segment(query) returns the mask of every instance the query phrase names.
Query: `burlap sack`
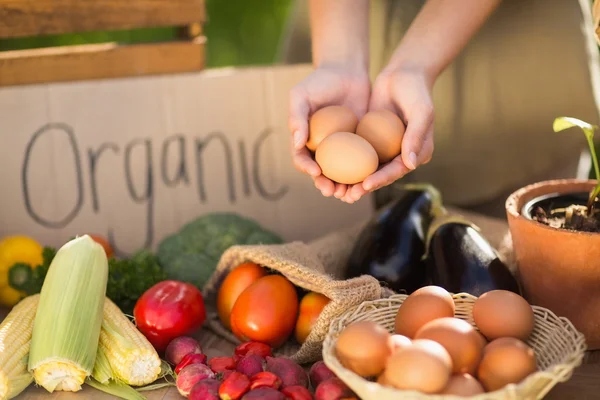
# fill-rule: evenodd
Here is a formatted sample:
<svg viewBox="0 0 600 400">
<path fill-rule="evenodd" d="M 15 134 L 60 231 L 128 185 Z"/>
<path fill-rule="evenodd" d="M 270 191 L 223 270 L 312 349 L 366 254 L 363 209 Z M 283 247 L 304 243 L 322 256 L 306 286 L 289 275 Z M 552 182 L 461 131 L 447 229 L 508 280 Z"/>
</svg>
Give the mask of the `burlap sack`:
<svg viewBox="0 0 600 400">
<path fill-rule="evenodd" d="M 268 267 L 281 273 L 295 285 L 306 290 L 320 293 L 332 300 L 323 310 L 305 343 L 301 347 L 292 340 L 276 352 L 288 356 L 296 362 L 302 364 L 321 360 L 322 344 L 328 331 L 330 321 L 350 308 L 368 300 L 375 300 L 392 293 L 382 287 L 374 277 L 364 276 L 347 280 L 343 280 L 343 273 L 356 238 L 364 224 L 362 223 L 348 230 L 331 234 L 310 243 L 296 242 L 279 245 L 255 245 L 230 247 L 222 256 L 215 272 L 204 287 L 204 296 L 207 307 L 207 326 L 216 333 L 235 343 L 240 343 L 235 336 L 221 324 L 216 312 L 216 298 L 219 287 L 230 270 L 244 262 L 252 262 Z"/>
</svg>

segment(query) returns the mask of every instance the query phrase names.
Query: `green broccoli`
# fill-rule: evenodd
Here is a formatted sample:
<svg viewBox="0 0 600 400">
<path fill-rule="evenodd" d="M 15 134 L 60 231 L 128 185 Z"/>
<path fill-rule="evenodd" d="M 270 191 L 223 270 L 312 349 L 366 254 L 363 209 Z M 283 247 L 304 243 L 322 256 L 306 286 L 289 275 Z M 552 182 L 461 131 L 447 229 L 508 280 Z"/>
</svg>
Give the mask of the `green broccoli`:
<svg viewBox="0 0 600 400">
<path fill-rule="evenodd" d="M 187 224 L 179 231 L 167 237 L 159 244 L 157 254 L 160 265 L 167 274 L 168 278 L 188 282 L 202 289 L 214 271 L 223 253 L 230 247 L 236 245 L 263 244 L 282 244 L 282 239 L 276 234 L 267 230 L 253 220 L 243 217 L 235 213 L 212 213 L 200 217 Z"/>
</svg>

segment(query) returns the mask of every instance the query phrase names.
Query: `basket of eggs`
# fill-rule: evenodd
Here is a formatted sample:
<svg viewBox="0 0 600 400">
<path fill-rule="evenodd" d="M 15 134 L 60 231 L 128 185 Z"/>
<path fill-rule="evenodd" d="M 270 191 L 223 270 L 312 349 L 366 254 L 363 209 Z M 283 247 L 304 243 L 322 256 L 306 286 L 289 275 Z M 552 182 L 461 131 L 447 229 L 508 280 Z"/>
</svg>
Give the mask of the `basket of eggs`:
<svg viewBox="0 0 600 400">
<path fill-rule="evenodd" d="M 467 397 L 475 399 L 539 399 L 544 397 L 553 386 L 570 378 L 574 369 L 581 364 L 586 348 L 584 336 L 567 319 L 557 316 L 547 309 L 531 305 L 522 297 L 510 291 L 498 290 L 487 292 L 478 297 L 463 293 L 453 295 L 438 286 L 426 286 L 408 295 L 394 295 L 388 298 L 364 303 L 333 320 L 323 346 L 323 357 L 327 366 L 363 400 L 412 399 L 454 399 Z"/>
</svg>

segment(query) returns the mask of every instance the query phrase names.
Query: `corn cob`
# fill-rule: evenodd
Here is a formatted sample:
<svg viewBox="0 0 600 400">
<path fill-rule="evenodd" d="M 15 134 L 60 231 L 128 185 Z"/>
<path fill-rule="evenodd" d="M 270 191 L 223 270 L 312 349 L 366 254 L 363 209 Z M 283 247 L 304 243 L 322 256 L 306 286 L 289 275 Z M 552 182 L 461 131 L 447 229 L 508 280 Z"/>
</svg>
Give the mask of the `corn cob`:
<svg viewBox="0 0 600 400">
<path fill-rule="evenodd" d="M 28 366 L 37 384 L 49 391 L 79 391 L 86 378 L 92 374 L 97 351 L 102 321 L 108 275 L 108 263 L 104 249 L 86 234 L 70 241 L 59 249 L 50 266 L 41 290 L 39 304 L 34 322 Z"/>
<path fill-rule="evenodd" d="M 141 386 L 156 381 L 161 371 L 161 361 L 156 351 L 150 343 L 112 301 L 106 298 L 104 305 L 104 311 L 98 353 L 103 353 L 103 357 L 97 356 L 96 365 L 104 358 L 108 361 L 114 374 L 113 379 L 135 386 Z M 103 383 L 101 379 L 94 375 L 96 379 Z"/>
<path fill-rule="evenodd" d="M 27 371 L 27 363 L 33 327 L 33 322 L 39 300 L 39 295 L 33 295 L 22 300 L 17 304 L 13 308 L 0 325 L 0 400 L 11 399 L 17 396 L 31 384 L 33 380 L 33 376 Z"/>
</svg>

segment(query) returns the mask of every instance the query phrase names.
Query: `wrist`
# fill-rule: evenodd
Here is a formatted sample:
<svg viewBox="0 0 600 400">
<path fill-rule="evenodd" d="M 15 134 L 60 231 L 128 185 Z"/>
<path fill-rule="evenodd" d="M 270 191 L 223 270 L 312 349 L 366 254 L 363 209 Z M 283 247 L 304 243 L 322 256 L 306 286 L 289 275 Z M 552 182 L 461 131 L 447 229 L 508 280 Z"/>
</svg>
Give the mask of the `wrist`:
<svg viewBox="0 0 600 400">
<path fill-rule="evenodd" d="M 381 77 L 386 77 L 394 79 L 400 75 L 411 76 L 411 79 L 418 79 L 424 82 L 429 89 L 432 89 L 436 80 L 439 75 L 434 68 L 427 64 L 421 63 L 417 63 L 413 61 L 389 63 L 379 75 Z"/>
<path fill-rule="evenodd" d="M 349 71 L 358 74 L 368 74 L 369 66 L 368 49 L 364 48 L 355 48 L 346 50 L 337 46 L 333 46 L 333 48 L 323 48 L 322 50 L 314 52 L 313 61 L 313 66 L 317 69 L 335 69 Z"/>
<path fill-rule="evenodd" d="M 383 73 L 409 73 L 423 76 L 426 81 L 433 84 L 442 71 L 444 69 L 435 63 L 435 57 L 432 55 L 424 54 L 421 52 L 412 52 L 399 46 L 399 47 L 393 55 L 386 67 L 384 68 Z"/>
</svg>

